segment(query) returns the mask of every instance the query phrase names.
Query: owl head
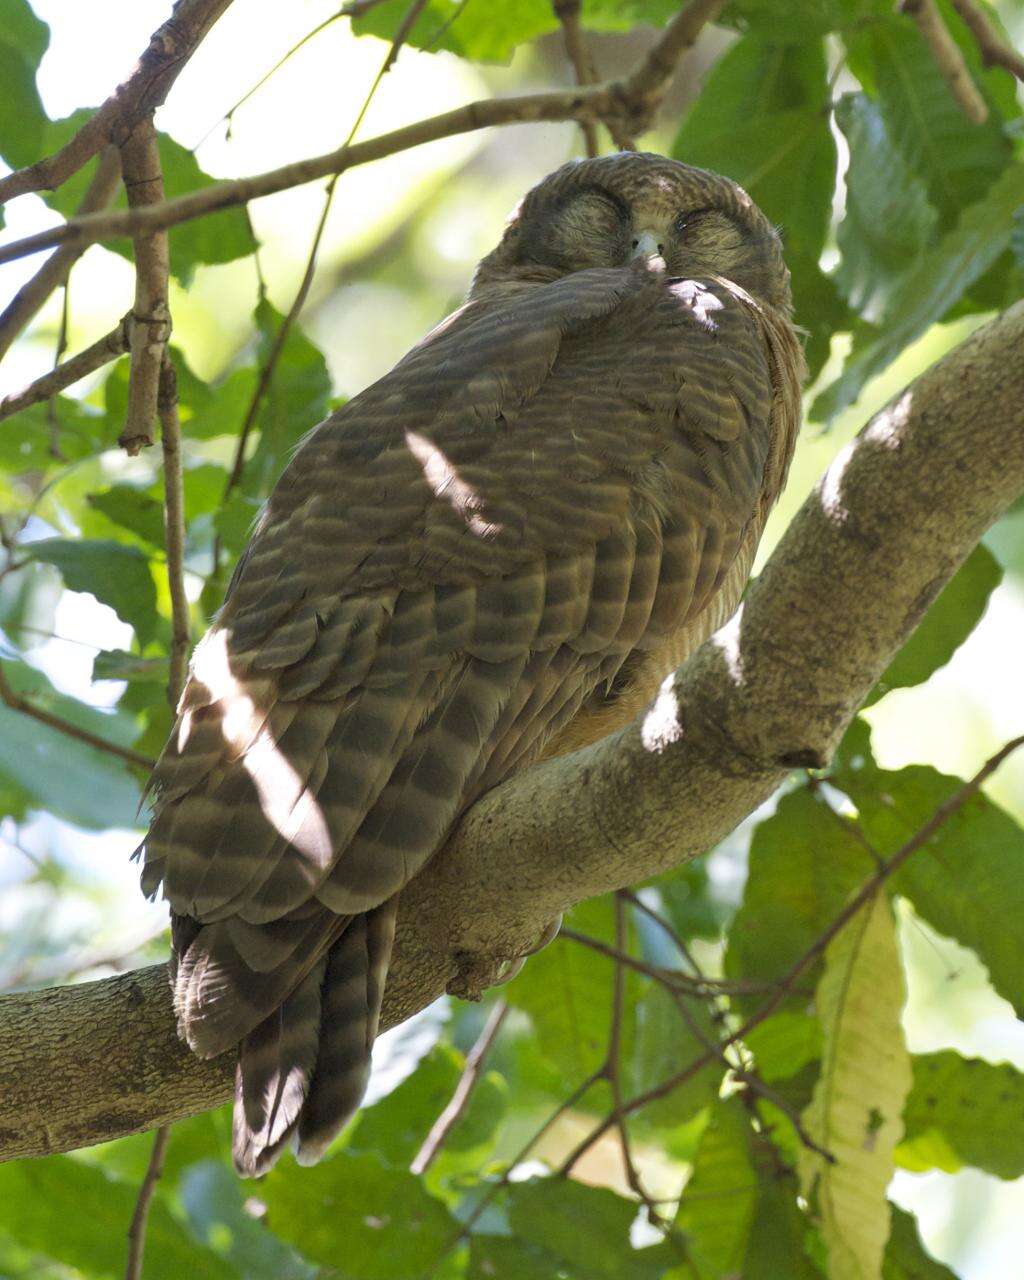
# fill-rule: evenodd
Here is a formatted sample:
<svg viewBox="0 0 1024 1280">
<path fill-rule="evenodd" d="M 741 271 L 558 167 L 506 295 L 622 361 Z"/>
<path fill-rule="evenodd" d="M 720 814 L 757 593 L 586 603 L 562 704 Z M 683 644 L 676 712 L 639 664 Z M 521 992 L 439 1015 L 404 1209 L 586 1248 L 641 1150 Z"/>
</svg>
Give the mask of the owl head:
<svg viewBox="0 0 1024 1280">
<path fill-rule="evenodd" d="M 566 163 L 527 193 L 512 214 L 500 243 L 477 267 L 470 298 L 496 284 L 547 280 L 590 268 L 626 266 L 634 259 L 646 259 L 673 276 L 700 278 L 709 274 L 723 276 L 760 300 L 789 313 L 791 306 L 789 278 L 778 233 L 744 190 L 726 177 L 654 153 L 626 152 Z"/>
</svg>

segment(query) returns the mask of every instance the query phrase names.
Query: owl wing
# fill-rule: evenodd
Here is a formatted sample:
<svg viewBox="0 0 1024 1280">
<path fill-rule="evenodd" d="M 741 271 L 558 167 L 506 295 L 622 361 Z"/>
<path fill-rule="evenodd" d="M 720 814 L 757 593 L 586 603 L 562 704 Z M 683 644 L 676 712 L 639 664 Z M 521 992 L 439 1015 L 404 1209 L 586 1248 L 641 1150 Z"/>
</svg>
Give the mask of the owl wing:
<svg viewBox="0 0 1024 1280">
<path fill-rule="evenodd" d="M 294 1106 L 275 1118 L 274 1135 L 293 1127 L 312 1075 L 321 1076 L 328 1031 L 322 1033 L 317 1066 L 316 1027 L 361 1022 L 364 1058 L 374 1034 L 393 921 L 383 907 L 424 864 L 476 794 L 531 761 L 636 648 L 655 648 L 707 606 L 730 568 L 759 505 L 771 444 L 772 382 L 765 346 L 752 305 L 730 289 L 625 269 L 582 272 L 502 301 L 470 303 L 433 332 L 390 373 L 312 432 L 282 477 L 241 563 L 219 619 L 197 651 L 174 731 L 153 775 L 154 815 L 145 843 L 144 889 L 162 889 L 178 919 L 176 1001 L 182 1031 L 197 1053 L 215 1055 L 247 1036 L 254 1067 L 284 1053 L 299 1074 Z M 266 1016 L 283 1005 L 314 1030 L 313 1043 L 289 1049 L 278 1026 L 268 1051 Z M 320 1004 L 353 987 L 357 996 L 329 1019 Z"/>
</svg>

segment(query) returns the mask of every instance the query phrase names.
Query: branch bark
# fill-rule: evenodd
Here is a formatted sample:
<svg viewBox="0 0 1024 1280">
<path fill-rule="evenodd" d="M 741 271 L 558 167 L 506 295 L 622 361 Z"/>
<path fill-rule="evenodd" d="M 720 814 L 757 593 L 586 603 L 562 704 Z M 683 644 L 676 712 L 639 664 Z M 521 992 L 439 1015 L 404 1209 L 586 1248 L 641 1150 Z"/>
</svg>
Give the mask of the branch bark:
<svg viewBox="0 0 1024 1280">
<path fill-rule="evenodd" d="M 717 843 L 773 791 L 794 766 L 825 764 L 858 707 L 940 590 L 988 527 L 1024 489 L 1024 451 L 1006 447 L 1024 431 L 1024 302 L 979 330 L 888 404 L 839 455 L 794 520 L 736 617 L 667 682 L 652 708 L 625 730 L 572 756 L 547 762 L 489 793 L 469 812 L 436 862 L 405 889 L 382 1026 L 394 1026 L 447 990 L 481 988 L 506 958 L 527 952 L 549 919 L 581 900 L 664 871 Z M 3 997 L 0 1013 L 0 1159 L 37 1155 L 103 1141 L 212 1108 L 232 1097 L 233 1056 L 200 1062 L 177 1040 L 165 967 L 157 966 L 97 982 Z"/>
<path fill-rule="evenodd" d="M 19 195 L 58 187 L 81 168 L 108 143 L 121 144 L 140 121 L 149 116 L 164 102 L 176 79 L 212 26 L 230 5 L 231 0 L 176 0 L 171 17 L 152 35 L 148 46 L 125 81 L 119 86 L 86 123 L 59 151 L 0 179 L 0 204 Z"/>
<path fill-rule="evenodd" d="M 333 151 L 254 176 L 214 184 L 146 208 L 78 217 L 0 248 L 0 264 L 60 245 L 86 245 L 104 240 L 153 233 L 185 221 L 317 180 L 443 138 L 498 125 L 575 120 L 619 121 L 630 136 L 647 128 L 680 57 L 693 45 L 703 27 L 717 16 L 725 0 L 693 0 L 671 20 L 635 70 L 622 80 L 568 90 L 478 101 L 351 146 L 347 143 Z"/>
</svg>

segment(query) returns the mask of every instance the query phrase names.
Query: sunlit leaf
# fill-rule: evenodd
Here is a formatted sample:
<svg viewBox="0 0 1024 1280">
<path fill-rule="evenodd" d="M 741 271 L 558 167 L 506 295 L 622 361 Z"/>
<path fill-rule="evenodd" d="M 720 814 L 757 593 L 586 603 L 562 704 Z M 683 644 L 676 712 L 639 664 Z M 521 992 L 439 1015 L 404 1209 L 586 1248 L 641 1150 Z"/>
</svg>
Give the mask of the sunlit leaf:
<svg viewBox="0 0 1024 1280">
<path fill-rule="evenodd" d="M 1024 1176 L 1024 1075 L 1009 1063 L 994 1064 L 978 1059 L 964 1058 L 952 1049 L 913 1057 L 913 1086 L 904 1110 L 905 1136 L 896 1154 L 900 1164 L 915 1171 L 936 1167 L 952 1173 L 967 1164 L 1006 1180 Z"/>
<path fill-rule="evenodd" d="M 933 672 L 945 665 L 981 619 L 991 594 L 1001 581 L 1002 573 L 999 564 L 984 545 L 979 544 L 938 596 L 911 637 L 892 661 L 865 704 L 869 705 L 892 689 L 917 685 L 928 679 Z"/>
<path fill-rule="evenodd" d="M 55 566 L 69 589 L 89 593 L 113 609 L 121 620 L 132 626 L 144 644 L 152 638 L 158 623 L 155 583 L 146 556 L 136 547 L 105 540 L 74 540 L 52 537 L 29 544 L 24 550 L 30 560 Z"/>
<path fill-rule="evenodd" d="M 881 1274 L 882 1259 L 890 1228 L 889 1206 L 885 1194 L 894 1169 L 893 1151 L 902 1133 L 902 1109 L 911 1084 L 911 1071 L 900 1022 L 905 991 L 891 905 L 880 893 L 851 919 L 829 945 L 817 994 L 818 1011 L 825 1032 L 822 1070 L 811 1101 L 802 1118 L 808 1133 L 834 1157 L 834 1164 L 805 1147 L 800 1154 L 800 1174 L 803 1191 L 820 1222 L 828 1252 L 830 1280 L 876 1280 Z"/>
<path fill-rule="evenodd" d="M 939 932 L 972 949 L 987 968 L 995 990 L 1012 1004 L 1020 1017 L 1024 1014 L 1024 966 L 1020 964 L 1019 922 L 1024 916 L 1024 831 L 1010 815 L 981 793 L 973 795 L 894 875 L 890 886 L 910 900 L 916 912 Z M 859 720 L 848 732 L 836 761 L 834 783 L 849 795 L 858 808 L 860 825 L 873 845 L 884 857 L 892 854 L 911 838 L 962 785 L 961 781 L 926 766 L 909 766 L 896 772 L 877 769 L 871 757 L 866 728 Z"/>
<path fill-rule="evenodd" d="M 21 1244 L 90 1276 L 109 1277 L 124 1275 L 127 1245 L 126 1232 L 134 1211 L 138 1193 L 138 1185 L 111 1179 L 100 1169 L 57 1154 L 44 1159 L 16 1161 L 0 1166 L 0 1196 L 4 1205 L 2 1231 Z M 146 1280 L 181 1280 L 182 1276 L 201 1275 L 212 1280 L 235 1280 L 240 1274 L 234 1267 L 194 1239 L 174 1219 L 158 1195 L 151 1204 L 146 1233 Z"/>
<path fill-rule="evenodd" d="M 355 1155 L 342 1151 L 312 1168 L 303 1168 L 290 1162 L 275 1167 L 259 1185 L 259 1198 L 267 1205 L 267 1224 L 282 1239 L 296 1246 L 310 1260 L 329 1266 L 342 1266 L 349 1280 L 393 1280 L 398 1274 L 413 1280 L 428 1274 L 456 1233 L 455 1223 L 444 1206 L 425 1191 L 420 1181 L 406 1170 L 389 1167 L 372 1155 Z M 342 1215 L 345 1229 L 338 1233 Z"/>
</svg>

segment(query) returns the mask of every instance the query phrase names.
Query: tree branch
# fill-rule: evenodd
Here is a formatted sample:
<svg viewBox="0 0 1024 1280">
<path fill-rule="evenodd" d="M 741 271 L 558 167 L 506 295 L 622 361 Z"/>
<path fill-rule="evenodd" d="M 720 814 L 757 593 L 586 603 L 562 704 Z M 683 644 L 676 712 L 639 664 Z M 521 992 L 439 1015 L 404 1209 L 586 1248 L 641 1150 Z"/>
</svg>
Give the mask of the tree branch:
<svg viewBox="0 0 1024 1280">
<path fill-rule="evenodd" d="M 171 324 L 168 296 L 169 266 L 169 245 L 166 231 L 137 234 L 134 241 L 135 297 L 128 324 L 131 359 L 131 367 L 125 424 L 117 443 L 132 457 L 154 443 L 154 425 L 157 415 L 161 375 Z M 164 201 L 164 187 L 155 127 L 150 117 L 140 121 L 121 147 L 121 159 L 125 190 L 130 208 L 141 209 Z"/>
<path fill-rule="evenodd" d="M 443 138 L 498 125 L 575 120 L 626 121 L 631 135 L 646 129 L 680 57 L 694 42 L 701 29 L 717 15 L 725 0 L 693 0 L 670 22 L 639 65 L 625 80 L 568 90 L 478 101 L 377 137 L 251 177 L 217 183 L 143 209 L 93 214 L 73 219 L 0 248 L 0 264 L 63 244 L 85 245 L 109 239 L 153 232 L 313 181 Z"/>
<path fill-rule="evenodd" d="M 30 322 L 56 288 L 65 282 L 72 267 L 85 250 L 83 246 L 65 245 L 47 259 L 37 272 L 17 293 L 0 316 L 0 361 L 4 357 L 15 340 Z M 77 210 L 79 216 L 102 210 L 110 204 L 115 194 L 120 176 L 120 159 L 116 148 L 106 148 L 101 156 L 95 172 Z"/>
<path fill-rule="evenodd" d="M 974 0 L 951 0 L 953 6 L 971 32 L 982 56 L 983 63 L 987 66 L 1001 65 L 1019 80 L 1024 82 L 1024 58 L 998 35 L 989 17 Z"/>
<path fill-rule="evenodd" d="M 972 123 L 981 124 L 988 118 L 988 107 L 972 78 L 962 53 L 946 26 L 934 0 L 900 0 L 899 9 L 914 21 L 953 97 L 965 115 Z"/>
<path fill-rule="evenodd" d="M 0 399 L 0 421 L 12 416 L 38 402 L 49 399 L 129 350 L 128 321 L 127 315 L 116 328 L 76 355 L 67 360 L 20 391 Z"/>
<path fill-rule="evenodd" d="M 1024 451 L 1005 447 L 1024 430 L 1024 302 L 977 331 L 885 407 L 839 455 L 794 520 L 736 617 L 701 648 L 661 691 L 654 710 L 621 732 L 574 755 L 544 763 L 487 794 L 469 811 L 446 848 L 403 892 L 397 942 L 381 1026 L 394 1026 L 459 982 L 467 964 L 493 968 L 530 949 L 546 921 L 585 898 L 655 875 L 714 845 L 771 794 L 795 764 L 825 765 L 859 705 L 950 577 L 988 527 L 1024 489 Z M 232 1096 L 233 1055 L 201 1062 L 178 1041 L 163 965 L 93 983 L 0 998 L 0 1156 L 6 1158 L 70 1149 L 147 1128 L 218 1105 Z"/>
<path fill-rule="evenodd" d="M 140 121 L 149 116 L 163 103 L 178 76 L 212 26 L 229 6 L 232 0 L 176 0 L 171 17 L 151 36 L 149 44 L 129 76 L 102 105 L 78 132 L 56 153 L 0 179 L 0 203 L 26 193 L 57 188 L 81 168 L 108 143 L 121 144 Z"/>
<path fill-rule="evenodd" d="M 576 83 L 581 86 L 595 83 L 598 78 L 585 39 L 580 22 L 581 0 L 552 0 L 552 7 L 562 27 L 564 46 L 567 58 L 575 74 Z M 596 124 L 594 120 L 580 120 L 580 127 L 584 142 L 585 155 L 596 158 L 599 152 Z"/>
</svg>

